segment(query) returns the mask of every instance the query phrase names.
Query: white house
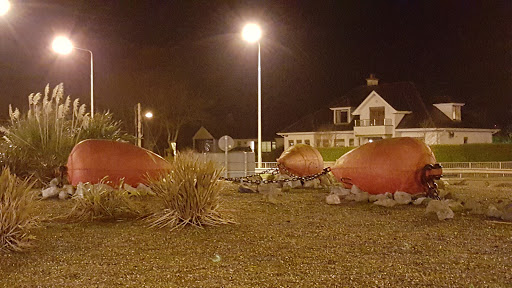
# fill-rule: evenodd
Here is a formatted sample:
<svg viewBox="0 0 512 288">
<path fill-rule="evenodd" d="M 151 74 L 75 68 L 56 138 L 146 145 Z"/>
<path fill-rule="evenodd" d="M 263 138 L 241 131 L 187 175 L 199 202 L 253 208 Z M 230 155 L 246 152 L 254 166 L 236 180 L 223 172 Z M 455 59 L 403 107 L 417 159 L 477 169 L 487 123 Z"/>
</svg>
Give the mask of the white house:
<svg viewBox="0 0 512 288">
<path fill-rule="evenodd" d="M 330 147 L 357 146 L 380 139 L 396 137 L 411 137 L 419 139 L 430 145 L 437 144 L 492 143 L 492 135 L 500 130 L 483 127 L 481 123 L 467 119 L 463 119 L 463 109 L 464 103 L 438 103 L 431 105 L 425 104 L 414 84 L 410 82 L 403 82 L 379 84 L 379 80 L 372 75 L 367 80 L 367 85 L 360 86 L 355 88 L 323 109 L 308 115 L 277 133 L 284 138 L 284 148 L 301 143 L 309 144 L 315 147 Z"/>
</svg>

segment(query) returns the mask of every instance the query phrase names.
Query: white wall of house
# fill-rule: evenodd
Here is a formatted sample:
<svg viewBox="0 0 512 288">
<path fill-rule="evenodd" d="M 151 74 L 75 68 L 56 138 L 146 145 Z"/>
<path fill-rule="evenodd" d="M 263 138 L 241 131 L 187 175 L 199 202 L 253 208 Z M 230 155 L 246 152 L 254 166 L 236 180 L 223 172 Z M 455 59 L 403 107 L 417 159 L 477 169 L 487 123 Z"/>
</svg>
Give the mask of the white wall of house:
<svg viewBox="0 0 512 288">
<path fill-rule="evenodd" d="M 423 140 L 427 145 L 445 144 L 449 145 L 460 144 L 489 143 L 492 143 L 492 135 L 499 130 L 485 129 L 459 128 L 448 128 L 444 129 L 428 128 L 414 128 L 412 129 L 402 129 L 396 130 L 396 137 L 410 137 Z"/>
<path fill-rule="evenodd" d="M 354 111 L 352 114 L 355 115 L 360 115 L 359 120 L 366 120 L 370 119 L 370 107 L 385 107 L 385 119 L 392 119 L 393 122 L 397 120 L 395 116 L 397 111 L 390 105 L 377 93 L 374 90 Z M 393 123 L 392 125 L 396 127 L 397 124 Z"/>
<path fill-rule="evenodd" d="M 358 139 L 354 136 L 353 131 L 334 131 L 330 132 L 314 132 L 294 133 L 278 134 L 284 137 L 284 149 L 287 149 L 291 146 L 298 144 L 306 144 L 310 145 L 314 147 L 337 147 L 358 146 L 359 144 Z"/>
</svg>

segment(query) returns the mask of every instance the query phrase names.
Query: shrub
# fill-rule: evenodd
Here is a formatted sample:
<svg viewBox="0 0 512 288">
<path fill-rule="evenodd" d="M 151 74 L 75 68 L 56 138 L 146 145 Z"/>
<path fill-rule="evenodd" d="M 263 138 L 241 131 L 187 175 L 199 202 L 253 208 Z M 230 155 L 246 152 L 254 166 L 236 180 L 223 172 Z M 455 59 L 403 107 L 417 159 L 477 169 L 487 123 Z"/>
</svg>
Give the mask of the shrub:
<svg viewBox="0 0 512 288">
<path fill-rule="evenodd" d="M 222 171 L 214 162 L 210 161 L 204 162 L 195 154 L 189 152 L 187 153 L 179 153 L 174 157 L 173 166 L 170 172 L 164 175 L 159 179 L 151 181 L 150 187 L 163 204 L 163 210 L 153 213 L 148 219 L 151 227 L 169 227 L 173 230 L 188 224 L 196 226 L 226 224 L 234 222 L 223 216 L 219 211 L 220 200 L 219 195 L 221 189 L 219 181 Z"/>
<path fill-rule="evenodd" d="M 34 206 L 33 205 L 33 196 L 30 192 L 33 182 L 29 184 L 29 180 L 21 181 L 15 175 L 11 174 L 8 168 L 5 168 L 0 175 L 0 251 L 22 251 L 30 246 L 30 241 L 32 237 L 28 231 L 37 224 L 37 217 L 33 215 Z"/>
<path fill-rule="evenodd" d="M 0 143 L 0 165 L 11 167 L 12 171 L 20 177 L 27 177 L 33 174 L 36 178 L 45 183 L 54 177 L 54 169 L 65 164 L 68 156 L 75 144 L 84 139 L 110 139 L 114 140 L 129 139 L 127 135 L 121 132 L 119 122 L 113 121 L 110 113 L 96 114 L 92 120 L 89 114 L 85 113 L 86 109 L 85 105 L 79 105 L 79 99 L 74 100 L 71 108 L 71 99 L 68 95 L 64 101 L 64 93 L 63 84 L 58 84 L 50 95 L 50 88 L 46 86 L 44 93 L 30 94 L 28 98 L 28 112 L 23 114 L 17 108 L 13 110 L 9 105 L 10 122 L 5 126 L 0 127 L 0 131 L 5 135 Z"/>
<path fill-rule="evenodd" d="M 82 195 L 73 197 L 75 204 L 69 213 L 64 217 L 69 220 L 80 221 L 111 220 L 133 218 L 139 217 L 142 213 L 138 206 L 131 200 L 127 191 L 120 189 L 115 189 L 103 183 L 97 184 L 80 184 L 76 191 L 80 190 L 79 194 Z"/>
</svg>

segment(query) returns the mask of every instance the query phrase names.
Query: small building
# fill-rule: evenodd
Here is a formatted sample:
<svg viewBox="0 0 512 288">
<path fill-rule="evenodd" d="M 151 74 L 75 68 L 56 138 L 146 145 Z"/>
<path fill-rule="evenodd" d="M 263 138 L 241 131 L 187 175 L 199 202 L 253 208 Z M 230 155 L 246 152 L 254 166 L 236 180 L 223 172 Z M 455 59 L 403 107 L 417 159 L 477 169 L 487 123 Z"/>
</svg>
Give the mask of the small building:
<svg viewBox="0 0 512 288">
<path fill-rule="evenodd" d="M 474 119 L 465 118 L 463 111 L 464 103 L 455 102 L 435 103 L 431 105 L 425 104 L 414 84 L 410 82 L 400 82 L 380 84 L 378 79 L 371 75 L 367 80 L 367 85 L 356 87 L 324 108 L 305 116 L 276 134 L 284 137 L 284 149 L 296 144 L 302 143 L 311 145 L 315 147 L 334 147 L 357 146 L 380 139 L 396 137 L 411 137 L 419 139 L 430 145 L 439 144 L 492 143 L 492 136 L 499 129 L 489 129 Z"/>
<path fill-rule="evenodd" d="M 234 141 L 234 145 L 233 150 L 244 151 L 256 152 L 258 144 L 257 138 L 236 138 L 236 136 L 225 134 L 218 133 L 215 137 L 202 125 L 193 137 L 193 149 L 198 152 L 204 153 L 205 152 L 211 152 L 213 153 L 222 152 L 218 146 L 218 139 L 224 135 L 228 135 L 232 137 Z M 269 153 L 274 151 L 278 149 L 283 146 L 283 139 L 280 137 L 275 139 L 269 140 L 265 139 L 262 143 L 262 153 Z"/>
</svg>

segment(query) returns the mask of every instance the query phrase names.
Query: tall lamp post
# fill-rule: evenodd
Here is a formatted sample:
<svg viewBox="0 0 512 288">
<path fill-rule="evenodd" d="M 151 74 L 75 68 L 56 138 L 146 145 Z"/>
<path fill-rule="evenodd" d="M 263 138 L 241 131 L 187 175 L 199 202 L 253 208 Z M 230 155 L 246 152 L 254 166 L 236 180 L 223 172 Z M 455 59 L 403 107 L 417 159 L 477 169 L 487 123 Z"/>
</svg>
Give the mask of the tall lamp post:
<svg viewBox="0 0 512 288">
<path fill-rule="evenodd" d="M 9 10 L 11 5 L 9 1 L 7 0 L 0 0 L 0 16 L 6 15 Z"/>
<path fill-rule="evenodd" d="M 262 168 L 262 125 L 261 120 L 262 116 L 261 101 L 262 103 L 261 96 L 261 61 L 260 40 L 262 33 L 260 28 L 257 24 L 252 23 L 245 25 L 242 31 L 242 37 L 247 41 L 251 43 L 258 42 L 258 168 Z"/>
<path fill-rule="evenodd" d="M 91 50 L 74 46 L 70 40 L 66 37 L 62 36 L 58 36 L 53 40 L 52 45 L 53 50 L 58 53 L 65 55 L 70 53 L 74 49 L 82 51 L 90 52 L 90 67 L 91 65 L 90 74 L 90 96 L 91 118 L 95 117 L 94 116 L 94 108 L 93 85 L 93 54 Z"/>
<path fill-rule="evenodd" d="M 143 130 L 142 127 L 142 114 L 141 103 L 137 103 L 136 108 L 135 114 L 136 122 L 136 143 L 138 147 L 142 147 Z M 147 111 L 144 115 L 145 118 L 150 119 L 153 117 L 153 113 L 151 111 Z"/>
</svg>

